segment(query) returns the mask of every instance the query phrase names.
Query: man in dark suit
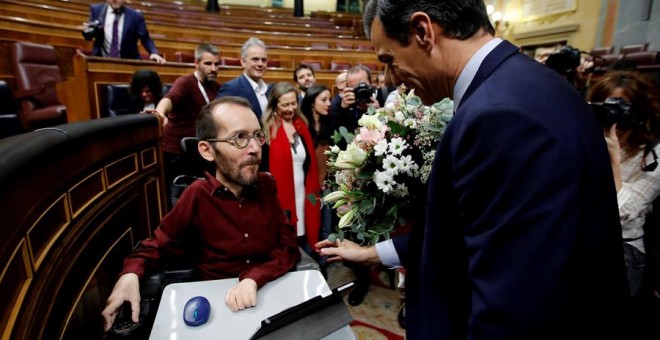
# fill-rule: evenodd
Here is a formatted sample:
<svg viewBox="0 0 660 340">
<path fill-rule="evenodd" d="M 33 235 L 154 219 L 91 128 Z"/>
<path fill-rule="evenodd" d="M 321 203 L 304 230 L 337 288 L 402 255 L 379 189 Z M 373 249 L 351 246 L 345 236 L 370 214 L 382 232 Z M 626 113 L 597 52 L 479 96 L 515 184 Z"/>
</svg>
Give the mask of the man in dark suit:
<svg viewBox="0 0 660 340">
<path fill-rule="evenodd" d="M 403 264 L 406 268 L 407 336 L 411 339 L 593 339 L 621 336 L 626 295 L 621 234 L 614 182 L 603 134 L 587 104 L 568 83 L 552 70 L 520 53 L 517 47 L 495 37 L 482 0 L 420 0 L 416 1 L 372 0 L 365 10 L 365 27 L 381 62 L 385 63 L 396 83 L 405 82 L 428 105 L 447 97 L 454 99 L 455 113 L 438 147 L 429 181 L 425 226 L 415 226 L 408 240 L 401 238 L 393 240 L 395 252 L 387 250 L 392 243 L 384 242 L 375 247 L 361 248 L 347 241 L 332 243 L 325 241 L 318 244 L 322 255 L 336 255 L 343 259 Z"/>
<path fill-rule="evenodd" d="M 137 46 L 138 39 L 142 43 L 143 47 L 150 53 L 149 59 L 153 60 L 161 64 L 165 63 L 165 59 L 159 55 L 154 42 L 150 37 L 146 25 L 145 20 L 141 13 L 124 5 L 126 0 L 107 0 L 107 2 L 102 4 L 95 4 L 90 6 L 90 15 L 88 23 L 83 23 L 83 35 L 86 40 L 94 40 L 93 50 L 92 52 L 94 56 L 99 56 L 120 58 L 127 59 L 141 59 Z M 89 23 L 96 23 L 95 28 L 89 26 Z"/>
<path fill-rule="evenodd" d="M 267 66 L 267 49 L 265 43 L 261 40 L 252 36 L 246 41 L 242 47 L 241 56 L 241 63 L 244 69 L 244 74 L 223 84 L 217 96 L 219 98 L 226 96 L 237 96 L 245 98 L 250 102 L 252 109 L 260 120 L 266 107 L 271 88 L 266 84 L 263 79 Z"/>
</svg>

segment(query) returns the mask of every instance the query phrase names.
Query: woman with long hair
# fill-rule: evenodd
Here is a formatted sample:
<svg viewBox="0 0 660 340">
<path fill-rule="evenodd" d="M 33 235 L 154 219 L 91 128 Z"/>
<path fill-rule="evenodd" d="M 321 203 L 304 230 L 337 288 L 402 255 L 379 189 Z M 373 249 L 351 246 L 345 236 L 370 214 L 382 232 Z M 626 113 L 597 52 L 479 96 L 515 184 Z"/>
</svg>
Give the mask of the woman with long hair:
<svg viewBox="0 0 660 340">
<path fill-rule="evenodd" d="M 657 85 L 644 75 L 633 71 L 613 71 L 605 74 L 590 90 L 587 98 L 593 103 L 604 102 L 597 111 L 600 120 L 605 127 L 605 134 L 616 187 L 623 240 L 624 256 L 630 293 L 633 300 L 632 309 L 629 314 L 633 322 L 632 332 L 647 334 L 645 330 L 655 329 L 649 306 L 656 305 L 656 314 L 658 303 L 658 278 L 652 278 L 650 274 L 658 271 L 657 261 L 648 257 L 646 253 L 657 254 L 660 250 L 657 244 L 649 250 L 648 228 L 658 229 L 660 225 L 650 225 L 646 223 L 660 194 L 660 171 L 657 167 L 658 142 L 660 138 L 660 92 Z M 655 263 L 654 268 L 646 268 L 646 263 Z"/>
<path fill-rule="evenodd" d="M 300 246 L 311 254 L 315 243 L 319 241 L 320 215 L 320 188 L 317 162 L 314 150 L 314 144 L 308 128 L 308 121 L 298 108 L 298 91 L 291 83 L 281 82 L 273 86 L 262 121 L 268 147 L 267 163 L 268 169 L 276 181 L 279 199 L 282 207 L 290 212 L 291 221 L 297 228 L 297 233 Z"/>
<path fill-rule="evenodd" d="M 307 120 L 310 134 L 314 143 L 319 172 L 319 182 L 322 187 L 327 173 L 327 157 L 324 153 L 330 147 L 333 132 L 332 125 L 332 118 L 329 113 L 332 99 L 330 90 L 326 86 L 320 85 L 316 85 L 308 89 L 306 94 L 301 103 L 301 111 Z"/>
</svg>

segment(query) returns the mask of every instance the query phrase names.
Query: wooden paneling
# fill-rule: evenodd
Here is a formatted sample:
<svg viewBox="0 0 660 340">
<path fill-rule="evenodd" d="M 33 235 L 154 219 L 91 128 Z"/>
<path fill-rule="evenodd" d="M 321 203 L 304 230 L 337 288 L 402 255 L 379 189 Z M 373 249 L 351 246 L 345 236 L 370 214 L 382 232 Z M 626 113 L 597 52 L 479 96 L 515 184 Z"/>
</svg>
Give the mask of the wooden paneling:
<svg viewBox="0 0 660 340">
<path fill-rule="evenodd" d="M 161 123 L 154 117 L 146 115 L 131 115 L 85 121 L 32 132 L 4 139 L 0 144 L 0 178 L 0 204 L 3 208 L 0 215 L 3 226 L 0 230 L 0 303 L 3 307 L 0 313 L 0 327 L 3 339 L 103 338 L 100 313 L 120 271 L 125 256 L 129 254 L 137 241 L 146 238 L 159 223 L 165 203 L 162 187 Z M 148 162 L 142 163 L 143 155 Z"/>
</svg>

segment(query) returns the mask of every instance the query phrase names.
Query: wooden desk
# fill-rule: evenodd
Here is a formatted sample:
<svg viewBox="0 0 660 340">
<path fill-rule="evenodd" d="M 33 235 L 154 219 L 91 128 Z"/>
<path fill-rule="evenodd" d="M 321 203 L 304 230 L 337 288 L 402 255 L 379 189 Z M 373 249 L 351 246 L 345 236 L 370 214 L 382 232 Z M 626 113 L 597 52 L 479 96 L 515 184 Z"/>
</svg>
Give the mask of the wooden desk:
<svg viewBox="0 0 660 340">
<path fill-rule="evenodd" d="M 79 54 L 74 56 L 74 76 L 65 82 L 62 91 L 58 92 L 68 109 L 68 120 L 72 122 L 100 118 L 99 104 L 101 100 L 100 87 L 108 84 L 129 83 L 132 75 L 137 69 L 148 68 L 157 72 L 164 83 L 172 83 L 180 76 L 194 72 L 194 65 L 185 63 L 167 63 L 162 66 L 150 61 L 115 59 L 96 57 L 90 57 Z M 287 68 L 269 68 L 266 72 L 264 79 L 267 83 L 286 82 L 292 82 L 293 69 Z M 218 81 L 224 83 L 241 75 L 244 70 L 240 67 L 223 66 L 218 73 Z M 317 83 L 327 85 L 331 90 L 338 71 L 321 70 L 316 72 Z M 85 96 L 80 93 L 90 94 Z"/>
<path fill-rule="evenodd" d="M 302 271 L 291 272 L 272 282 L 268 283 L 257 292 L 257 306 L 235 313 L 230 311 L 223 301 L 228 289 L 238 283 L 238 279 L 231 279 L 182 283 L 168 285 L 164 290 L 151 333 L 150 340 L 183 339 L 224 339 L 239 340 L 248 339 L 256 330 L 262 320 L 285 309 L 330 291 L 329 287 L 320 272 L 316 270 L 306 270 Z M 206 324 L 196 327 L 185 326 L 182 319 L 184 306 L 189 299 L 200 295 L 206 297 L 212 306 L 209 320 Z M 322 339 L 329 340 L 356 339 L 349 326 L 346 325 Z"/>
</svg>

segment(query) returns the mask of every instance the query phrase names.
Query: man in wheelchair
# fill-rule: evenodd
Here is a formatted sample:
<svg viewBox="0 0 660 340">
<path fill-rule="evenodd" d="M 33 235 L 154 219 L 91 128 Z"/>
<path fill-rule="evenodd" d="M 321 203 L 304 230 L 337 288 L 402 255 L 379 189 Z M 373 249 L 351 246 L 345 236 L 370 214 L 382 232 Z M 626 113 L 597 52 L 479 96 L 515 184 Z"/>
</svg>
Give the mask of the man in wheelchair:
<svg viewBox="0 0 660 340">
<path fill-rule="evenodd" d="M 202 280 L 232 278 L 239 277 L 239 283 L 230 289 L 225 298 L 227 307 L 236 312 L 256 305 L 258 289 L 268 282 L 274 280 L 294 268 L 300 257 L 295 228 L 289 222 L 277 198 L 275 182 L 270 174 L 258 172 L 261 156 L 261 149 L 265 139 L 259 123 L 247 100 L 237 97 L 224 97 L 213 101 L 202 109 L 197 120 L 198 151 L 203 158 L 215 164 L 215 175 L 206 173 L 204 179 L 195 181 L 185 190 L 172 211 L 165 216 L 151 238 L 140 242 L 135 251 L 125 259 L 123 270 L 112 292 L 102 313 L 106 331 L 113 325 L 119 309 L 125 301 L 131 303 L 131 320 L 137 323 L 140 312 L 140 279 L 163 263 L 164 259 L 185 257 L 191 259 L 195 270 L 195 278 Z"/>
</svg>

